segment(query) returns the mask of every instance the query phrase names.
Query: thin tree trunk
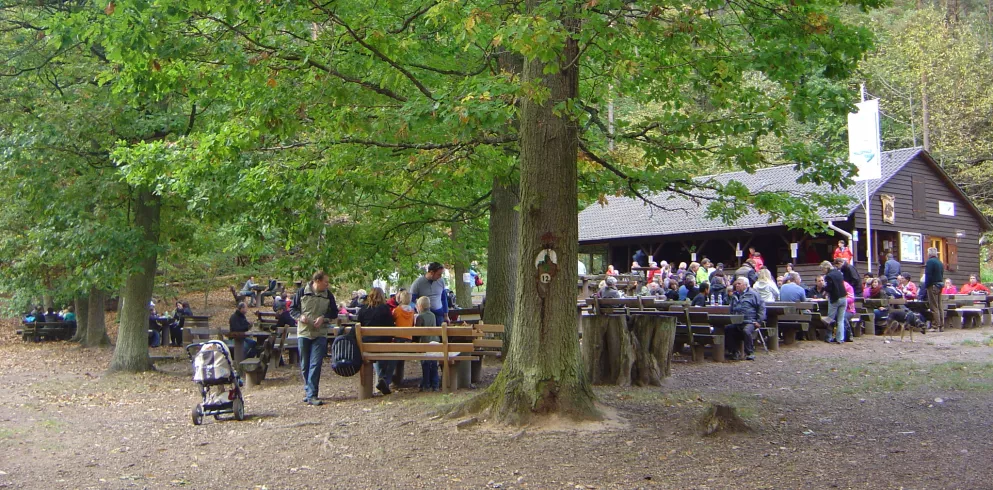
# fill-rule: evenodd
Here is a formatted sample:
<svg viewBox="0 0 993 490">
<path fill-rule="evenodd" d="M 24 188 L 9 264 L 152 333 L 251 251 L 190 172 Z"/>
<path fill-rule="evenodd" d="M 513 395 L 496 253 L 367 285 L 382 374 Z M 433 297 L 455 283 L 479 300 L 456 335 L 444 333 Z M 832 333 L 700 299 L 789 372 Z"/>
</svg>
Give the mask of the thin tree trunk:
<svg viewBox="0 0 993 490">
<path fill-rule="evenodd" d="M 528 424 L 536 415 L 561 414 L 574 419 L 600 418 L 591 387 L 586 378 L 579 354 L 576 309 L 578 227 L 577 170 L 578 135 L 576 122 L 567 111 L 556 113 L 555 107 L 578 97 L 578 23 L 574 6 L 562 5 L 558 19 L 570 35 L 556 61 L 559 69 L 545 72 L 546 64 L 537 59 L 525 63 L 522 84 L 548 88 L 548 97 L 541 101 L 525 98 L 522 104 L 520 138 L 521 192 L 521 220 L 515 306 L 515 328 L 510 344 L 510 352 L 498 377 L 485 393 L 465 403 L 456 412 L 487 410 L 494 419 L 513 425 Z M 527 0 L 528 16 L 540 9 L 544 0 Z"/>
<path fill-rule="evenodd" d="M 95 287 L 91 287 L 88 297 L 88 321 L 86 337 L 81 341 L 85 347 L 105 347 L 110 345 L 110 340 L 106 331 L 105 311 L 106 293 Z"/>
<path fill-rule="evenodd" d="M 514 327 L 514 295 L 516 288 L 519 232 L 519 214 L 516 208 L 518 204 L 518 183 L 502 182 L 500 178 L 494 178 L 490 208 L 490 224 L 488 240 L 485 308 L 483 312 L 483 319 L 485 324 L 501 324 L 505 326 L 503 351 L 505 358 Z"/>
<path fill-rule="evenodd" d="M 927 74 L 925 71 L 921 76 L 921 85 L 922 97 L 921 101 L 922 117 L 923 147 L 925 151 L 930 151 L 930 114 L 929 109 L 928 86 L 927 88 L 928 80 Z"/>
<path fill-rule="evenodd" d="M 84 295 L 77 295 L 74 301 L 77 326 L 76 332 L 70 341 L 77 342 L 83 342 L 86 337 L 86 334 L 88 326 L 88 314 L 89 308 L 88 297 Z"/>
<path fill-rule="evenodd" d="M 451 227 L 451 239 L 453 243 L 455 252 L 454 263 L 454 276 L 456 300 L 457 306 L 461 308 L 472 308 L 472 298 L 471 296 L 473 285 L 467 284 L 463 279 L 465 274 L 469 272 L 468 267 L 469 263 L 464 239 L 461 235 L 464 224 L 460 222 L 454 222 Z"/>
<path fill-rule="evenodd" d="M 147 330 L 148 326 L 148 303 L 152 295 L 157 261 L 157 248 L 159 232 L 160 204 L 159 197 L 147 190 L 141 192 L 134 206 L 135 218 L 135 225 L 142 231 L 144 240 L 139 263 L 140 269 L 127 278 L 123 297 L 124 301 L 117 342 L 109 371 L 141 372 L 153 369 L 149 359 Z"/>
</svg>

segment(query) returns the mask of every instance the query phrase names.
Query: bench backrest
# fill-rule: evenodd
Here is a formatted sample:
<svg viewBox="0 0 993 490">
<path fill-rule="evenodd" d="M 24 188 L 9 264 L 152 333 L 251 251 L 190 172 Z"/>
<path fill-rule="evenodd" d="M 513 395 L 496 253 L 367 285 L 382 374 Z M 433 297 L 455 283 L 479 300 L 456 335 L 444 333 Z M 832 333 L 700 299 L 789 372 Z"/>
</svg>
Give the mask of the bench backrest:
<svg viewBox="0 0 993 490">
<path fill-rule="evenodd" d="M 359 348 L 364 353 L 379 353 L 416 354 L 440 352 L 443 358 L 452 353 L 471 353 L 479 349 L 489 349 L 502 347 L 502 340 L 485 338 L 486 334 L 501 333 L 505 330 L 503 325 L 446 326 L 434 327 L 364 327 L 356 323 L 355 327 Z M 417 342 L 392 343 L 393 336 L 411 337 L 415 338 L 424 336 L 441 337 L 441 342 L 436 344 Z M 453 342 L 452 338 L 459 338 L 458 342 Z"/>
<path fill-rule="evenodd" d="M 190 332 L 194 339 L 223 339 L 220 329 L 214 328 L 203 328 L 200 327 L 196 328 L 190 328 Z"/>
</svg>

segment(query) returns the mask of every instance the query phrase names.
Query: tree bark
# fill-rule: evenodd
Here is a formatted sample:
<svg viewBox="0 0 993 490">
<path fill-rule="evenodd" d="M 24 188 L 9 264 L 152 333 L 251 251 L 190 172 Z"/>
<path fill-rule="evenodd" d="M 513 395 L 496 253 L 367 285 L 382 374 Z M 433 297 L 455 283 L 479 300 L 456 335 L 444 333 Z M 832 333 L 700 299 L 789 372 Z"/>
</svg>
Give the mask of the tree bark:
<svg viewBox="0 0 993 490">
<path fill-rule="evenodd" d="M 149 313 L 148 306 L 153 290 L 157 259 L 157 250 L 159 231 L 160 205 L 159 197 L 148 190 L 140 191 L 134 207 L 135 219 L 135 226 L 141 230 L 144 240 L 138 259 L 140 268 L 128 277 L 125 286 L 118 339 L 109 371 L 141 372 L 153 369 L 149 359 L 147 334 Z"/>
<path fill-rule="evenodd" d="M 461 230 L 464 224 L 460 222 L 453 222 L 451 228 L 451 232 L 450 237 L 453 243 L 455 252 L 454 263 L 454 279 L 455 285 L 456 303 L 459 308 L 472 308 L 472 289 L 474 285 L 466 284 L 463 279 L 464 275 L 469 272 L 469 263 L 464 239 L 461 236 Z"/>
<path fill-rule="evenodd" d="M 505 359 L 514 327 L 514 295 L 516 288 L 519 229 L 519 214 L 516 209 L 518 202 L 518 183 L 503 182 L 498 178 L 494 178 L 490 208 L 490 225 L 488 239 L 486 288 L 485 306 L 482 318 L 486 324 L 501 324 L 505 326 L 503 351 Z"/>
<path fill-rule="evenodd" d="M 515 305 L 515 328 L 510 343 L 509 354 L 498 377 L 486 392 L 462 405 L 456 412 L 487 410 L 495 420 L 512 425 L 526 424 L 542 414 L 559 414 L 575 419 L 594 419 L 602 417 L 594 404 L 595 399 L 580 359 L 576 315 L 576 302 L 578 232 L 577 163 L 578 137 L 577 124 L 568 111 L 556 111 L 556 107 L 578 96 L 578 23 L 574 6 L 563 5 L 558 18 L 569 35 L 555 63 L 557 67 L 544 74 L 546 64 L 535 58 L 525 64 L 521 83 L 535 86 L 538 93 L 546 89 L 548 97 L 540 101 L 526 96 L 522 104 L 520 138 L 521 189 L 521 222 Z M 535 14 L 544 0 L 527 0 L 528 15 Z M 539 272 L 545 272 L 547 281 L 540 281 Z"/>
<path fill-rule="evenodd" d="M 86 337 L 86 334 L 88 326 L 88 314 L 89 308 L 88 297 L 83 295 L 77 295 L 74 300 L 77 325 L 76 332 L 70 341 L 77 342 L 83 342 Z"/>
<path fill-rule="evenodd" d="M 670 376 L 675 334 L 675 319 L 653 316 L 594 315 L 582 317 L 583 329 L 582 351 L 587 376 L 592 384 L 628 386 L 660 386 L 664 378 Z"/>
<path fill-rule="evenodd" d="M 105 347 L 110 345 L 110 340 L 106 331 L 105 311 L 106 293 L 96 287 L 91 287 L 88 297 L 88 321 L 86 337 L 81 340 L 84 347 Z"/>
<path fill-rule="evenodd" d="M 930 151 L 930 117 L 928 91 L 927 85 L 928 81 L 927 72 L 921 74 L 921 85 L 922 97 L 921 101 L 922 117 L 923 147 L 925 151 Z"/>
</svg>

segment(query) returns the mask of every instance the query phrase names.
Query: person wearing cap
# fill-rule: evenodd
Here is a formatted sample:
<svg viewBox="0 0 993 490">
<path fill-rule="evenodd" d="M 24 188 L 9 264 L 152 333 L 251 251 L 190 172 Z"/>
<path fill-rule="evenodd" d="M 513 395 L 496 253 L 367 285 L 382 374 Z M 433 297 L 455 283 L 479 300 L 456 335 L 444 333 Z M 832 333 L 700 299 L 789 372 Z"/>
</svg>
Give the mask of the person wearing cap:
<svg viewBox="0 0 993 490">
<path fill-rule="evenodd" d="M 615 299 L 623 297 L 620 292 L 617 288 L 617 280 L 614 276 L 609 276 L 605 279 L 606 285 L 604 290 L 602 291 L 601 296 L 602 299 Z"/>
<path fill-rule="evenodd" d="M 430 308 L 431 312 L 435 314 L 437 326 L 441 326 L 442 323 L 448 321 L 444 302 L 448 299 L 444 297 L 446 288 L 445 280 L 442 278 L 445 268 L 443 265 L 437 262 L 431 262 L 428 266 L 427 272 L 422 276 L 417 278 L 411 285 L 409 291 L 411 295 L 411 300 L 416 301 L 420 296 L 428 297 L 431 303 Z"/>
</svg>

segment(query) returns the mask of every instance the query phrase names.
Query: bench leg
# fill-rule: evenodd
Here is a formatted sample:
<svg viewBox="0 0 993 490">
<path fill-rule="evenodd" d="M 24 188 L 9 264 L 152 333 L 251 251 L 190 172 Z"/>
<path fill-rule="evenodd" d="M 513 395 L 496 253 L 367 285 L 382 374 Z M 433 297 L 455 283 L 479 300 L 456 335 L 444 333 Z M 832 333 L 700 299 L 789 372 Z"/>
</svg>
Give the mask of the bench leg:
<svg viewBox="0 0 993 490">
<path fill-rule="evenodd" d="M 993 314 L 987 311 L 982 314 L 982 326 L 985 327 L 993 326 Z"/>
<path fill-rule="evenodd" d="M 769 351 L 775 351 L 779 349 L 779 331 L 778 327 L 770 327 L 766 329 L 768 334 L 766 339 Z"/>
<path fill-rule="evenodd" d="M 962 324 L 962 319 L 961 315 L 955 314 L 957 315 L 949 315 L 946 319 L 946 326 L 952 328 L 961 329 L 963 325 Z"/>
<path fill-rule="evenodd" d="M 261 386 L 263 379 L 263 373 L 262 369 L 256 369 L 252 371 L 246 372 L 246 384 L 249 388 Z"/>
<path fill-rule="evenodd" d="M 692 362 L 700 362 L 704 360 L 705 352 L 705 345 L 700 343 L 692 345 L 691 350 L 692 353 L 691 358 Z"/>
<path fill-rule="evenodd" d="M 446 360 L 442 362 L 443 379 L 442 381 L 444 393 L 450 393 L 458 389 L 457 380 L 452 368 L 451 362 Z"/>
<path fill-rule="evenodd" d="M 797 332 L 795 328 L 788 328 L 783 331 L 783 345 L 790 345 L 796 343 L 796 336 Z"/>
<path fill-rule="evenodd" d="M 712 345 L 713 352 L 712 353 L 712 358 L 714 362 L 723 362 L 727 359 L 725 358 L 724 337 L 715 337 L 714 342 Z"/>
<path fill-rule="evenodd" d="M 470 362 L 471 366 L 471 371 L 470 382 L 473 384 L 477 384 L 481 381 L 482 369 L 482 359 Z"/>
<path fill-rule="evenodd" d="M 363 362 L 360 368 L 359 375 L 360 384 L 359 399 L 370 399 L 373 395 L 373 364 L 368 362 Z"/>
</svg>

